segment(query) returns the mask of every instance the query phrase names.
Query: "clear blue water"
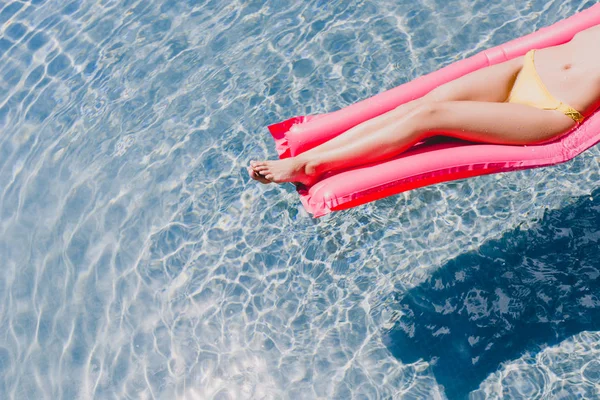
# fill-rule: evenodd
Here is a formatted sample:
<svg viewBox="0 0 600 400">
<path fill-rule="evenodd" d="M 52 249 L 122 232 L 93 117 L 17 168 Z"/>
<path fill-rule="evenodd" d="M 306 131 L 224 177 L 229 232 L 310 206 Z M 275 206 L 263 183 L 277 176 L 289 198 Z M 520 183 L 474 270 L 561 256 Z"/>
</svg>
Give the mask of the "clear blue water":
<svg viewBox="0 0 600 400">
<path fill-rule="evenodd" d="M 594 1 L 335 1 L 81 0 L 0 0 L 0 347 L 0 399 L 387 399 L 600 398 L 599 262 L 600 218 L 599 150 L 595 147 L 570 163 L 550 168 L 477 178 L 420 189 L 314 221 L 306 214 L 291 186 L 262 186 L 248 180 L 244 170 L 248 160 L 276 156 L 265 125 L 293 116 L 335 110 L 487 48 L 552 23 L 592 5 Z"/>
</svg>

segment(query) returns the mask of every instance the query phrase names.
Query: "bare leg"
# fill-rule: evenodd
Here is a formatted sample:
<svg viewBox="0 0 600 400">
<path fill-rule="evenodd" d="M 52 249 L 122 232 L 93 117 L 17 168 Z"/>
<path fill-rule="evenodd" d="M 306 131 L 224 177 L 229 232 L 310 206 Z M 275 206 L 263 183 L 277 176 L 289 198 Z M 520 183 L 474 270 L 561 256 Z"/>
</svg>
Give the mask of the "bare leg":
<svg viewBox="0 0 600 400">
<path fill-rule="evenodd" d="M 344 146 L 382 128 L 391 122 L 399 120 L 417 108 L 432 103 L 454 101 L 504 102 L 507 98 L 514 83 L 515 79 L 523 64 L 523 56 L 509 61 L 475 71 L 438 87 L 422 97 L 401 105 L 390 111 L 356 126 L 353 128 L 313 149 L 306 151 L 305 154 L 312 155 Z"/>
<path fill-rule="evenodd" d="M 435 101 L 432 92 L 430 94 L 412 101 L 404 104 L 393 110 L 360 124 L 338 136 L 326 142 L 315 148 L 309 150 L 303 154 L 309 154 L 331 150 L 348 144 L 358 139 L 363 136 L 368 135 L 372 132 L 377 130 L 405 115 L 419 106 L 430 101 Z M 249 176 L 258 181 L 265 184 L 271 183 L 271 181 L 261 174 L 257 168 L 260 163 L 252 161 L 248 171 Z"/>
<path fill-rule="evenodd" d="M 328 171 L 350 168 L 359 165 L 388 159 L 404 151 L 417 142 L 431 136 L 440 134 L 470 141 L 503 144 L 531 144 L 548 140 L 569 129 L 574 125 L 573 121 L 560 112 L 543 110 L 519 104 L 470 101 L 452 101 L 426 104 L 416 108 L 407 115 L 366 136 L 361 137 L 345 145 L 324 151 L 307 152 L 289 159 L 255 163 L 254 170 L 269 180 L 275 182 L 297 181 L 309 185 L 320 175 Z"/>
<path fill-rule="evenodd" d="M 301 155 L 306 159 L 318 159 L 320 155 L 347 146 L 382 129 L 392 123 L 402 119 L 418 108 L 433 103 L 448 101 L 462 101 L 503 102 L 507 97 L 516 76 L 522 65 L 522 57 L 510 61 L 476 71 L 439 87 L 423 97 L 402 105 L 397 108 L 361 124 L 328 141 L 313 149 L 309 150 Z M 279 161 L 266 163 L 278 163 L 289 171 L 286 177 L 279 177 L 287 181 L 293 176 L 305 174 L 304 168 L 299 159 L 287 159 Z M 252 178 L 263 183 L 268 183 L 271 181 L 265 177 L 265 162 L 252 162 L 248 172 Z"/>
</svg>

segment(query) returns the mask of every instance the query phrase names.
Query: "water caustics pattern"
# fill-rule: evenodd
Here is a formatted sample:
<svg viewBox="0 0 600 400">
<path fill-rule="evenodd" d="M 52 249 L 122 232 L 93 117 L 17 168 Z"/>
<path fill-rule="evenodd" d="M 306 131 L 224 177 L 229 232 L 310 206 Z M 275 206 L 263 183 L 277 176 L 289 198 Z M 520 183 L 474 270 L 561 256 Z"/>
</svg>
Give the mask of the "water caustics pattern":
<svg viewBox="0 0 600 400">
<path fill-rule="evenodd" d="M 594 1 L 366 1 L 53 0 L 0 0 L 0 335 L 0 399 L 285 399 L 566 398 L 598 395 L 600 382 L 600 336 L 584 324 L 546 345 L 539 340 L 504 359 L 495 359 L 489 373 L 468 385 L 472 392 L 445 390 L 456 376 L 435 366 L 452 364 L 446 351 L 428 360 L 426 350 L 409 360 L 397 336 L 420 308 L 435 325 L 435 277 L 443 267 L 472 277 L 455 290 L 446 286 L 450 300 L 470 302 L 487 290 L 490 307 L 464 307 L 458 317 L 467 324 L 485 323 L 492 332 L 504 307 L 514 311 L 524 298 L 508 281 L 489 279 L 481 284 L 470 263 L 462 271 L 460 261 L 493 246 L 515 268 L 536 268 L 530 272 L 542 282 L 562 267 L 551 260 L 572 260 L 565 256 L 513 261 L 522 248 L 505 244 L 522 233 L 553 230 L 573 239 L 563 252 L 589 248 L 600 239 L 595 191 L 600 185 L 596 147 L 566 165 L 435 185 L 313 221 L 302 209 L 292 186 L 260 186 L 246 177 L 245 166 L 249 160 L 276 156 L 264 126 L 291 116 L 332 111 L 470 55 L 555 22 L 592 5 Z M 599 267 L 588 255 L 586 269 L 566 268 L 576 276 L 563 285 L 599 278 Z M 570 324 L 577 317 L 561 315 L 561 306 L 552 309 L 555 324 Z M 460 343 L 463 332 L 440 328 L 450 343 Z M 570 221 L 565 225 L 544 222 L 548 212 Z M 600 306 L 599 299 L 592 294 L 582 300 L 589 310 Z M 531 234 L 531 241 L 550 241 L 552 234 Z M 501 327 L 510 334 L 509 317 Z"/>
</svg>

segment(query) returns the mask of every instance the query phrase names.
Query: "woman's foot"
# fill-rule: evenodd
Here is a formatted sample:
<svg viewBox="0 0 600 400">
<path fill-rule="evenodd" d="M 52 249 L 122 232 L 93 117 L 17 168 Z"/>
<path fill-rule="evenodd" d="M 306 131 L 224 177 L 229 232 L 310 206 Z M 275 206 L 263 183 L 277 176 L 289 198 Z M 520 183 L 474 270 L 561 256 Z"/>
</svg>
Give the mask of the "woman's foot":
<svg viewBox="0 0 600 400">
<path fill-rule="evenodd" d="M 280 160 L 258 161 L 253 161 L 250 163 L 253 173 L 251 177 L 263 183 L 268 183 L 263 180 L 276 183 L 291 182 L 299 182 L 309 187 L 317 178 L 315 168 L 310 166 L 307 162 L 297 157 L 293 157 Z"/>
<path fill-rule="evenodd" d="M 272 182 L 263 176 L 261 175 L 251 167 L 247 167 L 247 170 L 249 175 L 252 179 L 256 180 L 261 183 L 266 184 L 268 184 Z"/>
</svg>

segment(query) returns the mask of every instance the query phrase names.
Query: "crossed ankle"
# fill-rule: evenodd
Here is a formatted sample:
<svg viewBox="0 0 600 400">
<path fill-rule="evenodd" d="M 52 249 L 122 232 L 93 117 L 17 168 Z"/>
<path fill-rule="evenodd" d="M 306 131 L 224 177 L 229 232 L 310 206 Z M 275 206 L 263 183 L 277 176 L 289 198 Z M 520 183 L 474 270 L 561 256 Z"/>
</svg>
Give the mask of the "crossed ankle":
<svg viewBox="0 0 600 400">
<path fill-rule="evenodd" d="M 319 175 L 325 172 L 326 171 L 321 171 L 322 164 L 318 161 L 314 160 L 310 160 L 305 162 L 304 163 L 304 171 L 306 175 L 310 176 L 314 176 Z"/>
</svg>

